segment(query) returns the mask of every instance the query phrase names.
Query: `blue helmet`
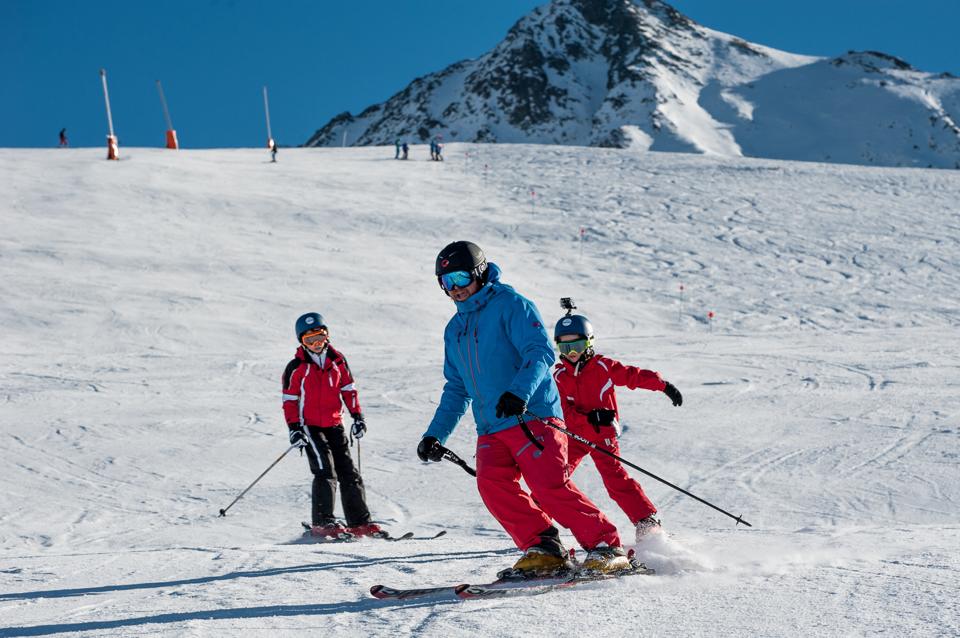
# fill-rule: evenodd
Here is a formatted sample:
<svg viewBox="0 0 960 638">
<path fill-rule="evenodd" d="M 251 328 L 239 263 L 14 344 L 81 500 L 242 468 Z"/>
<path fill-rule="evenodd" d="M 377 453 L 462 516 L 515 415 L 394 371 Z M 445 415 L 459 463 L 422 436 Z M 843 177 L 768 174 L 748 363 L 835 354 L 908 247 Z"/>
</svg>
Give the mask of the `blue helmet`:
<svg viewBox="0 0 960 638">
<path fill-rule="evenodd" d="M 296 322 L 296 333 L 297 339 L 299 342 L 303 334 L 311 330 L 322 327 L 326 328 L 327 327 L 322 316 L 318 313 L 314 312 L 309 312 L 299 317 Z"/>
<path fill-rule="evenodd" d="M 554 339 L 555 341 L 562 336 L 569 335 L 582 335 L 589 339 L 594 337 L 592 325 L 588 319 L 582 315 L 568 315 L 563 317 L 557 322 L 554 332 Z"/>
</svg>

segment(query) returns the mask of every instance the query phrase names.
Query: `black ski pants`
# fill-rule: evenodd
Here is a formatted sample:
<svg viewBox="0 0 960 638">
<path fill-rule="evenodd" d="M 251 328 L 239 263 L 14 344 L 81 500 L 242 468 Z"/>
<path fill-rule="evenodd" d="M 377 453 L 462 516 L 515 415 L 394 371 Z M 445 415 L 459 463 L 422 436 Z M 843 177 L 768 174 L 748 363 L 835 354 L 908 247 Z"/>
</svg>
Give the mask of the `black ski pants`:
<svg viewBox="0 0 960 638">
<path fill-rule="evenodd" d="M 353 463 L 349 448 L 349 444 L 342 425 L 324 428 L 312 426 L 306 427 L 313 444 L 305 447 L 313 478 L 312 491 L 312 524 L 321 525 L 335 521 L 334 505 L 338 481 L 341 488 L 341 500 L 347 525 L 352 527 L 370 522 L 370 516 L 365 499 L 365 491 L 362 480 Z M 321 455 L 318 460 L 315 450 Z"/>
</svg>

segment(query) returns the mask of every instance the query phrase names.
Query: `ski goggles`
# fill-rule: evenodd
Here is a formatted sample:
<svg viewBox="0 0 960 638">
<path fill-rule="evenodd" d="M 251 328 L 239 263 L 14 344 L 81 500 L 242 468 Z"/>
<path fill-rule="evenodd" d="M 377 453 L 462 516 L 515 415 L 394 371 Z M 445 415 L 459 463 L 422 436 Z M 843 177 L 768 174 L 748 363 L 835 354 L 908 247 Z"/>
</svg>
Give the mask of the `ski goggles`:
<svg viewBox="0 0 960 638">
<path fill-rule="evenodd" d="M 474 279 L 472 272 L 462 271 L 453 271 L 439 276 L 440 286 L 446 291 L 451 291 L 455 288 L 463 288 L 469 285 Z"/>
<path fill-rule="evenodd" d="M 576 356 L 582 354 L 587 350 L 592 347 L 592 340 L 588 339 L 581 339 L 574 341 L 557 342 L 558 351 L 563 355 L 567 355 Z"/>
<path fill-rule="evenodd" d="M 328 339 L 328 331 L 324 328 L 318 328 L 304 333 L 301 338 L 302 343 L 307 346 L 312 346 L 321 344 Z"/>
</svg>

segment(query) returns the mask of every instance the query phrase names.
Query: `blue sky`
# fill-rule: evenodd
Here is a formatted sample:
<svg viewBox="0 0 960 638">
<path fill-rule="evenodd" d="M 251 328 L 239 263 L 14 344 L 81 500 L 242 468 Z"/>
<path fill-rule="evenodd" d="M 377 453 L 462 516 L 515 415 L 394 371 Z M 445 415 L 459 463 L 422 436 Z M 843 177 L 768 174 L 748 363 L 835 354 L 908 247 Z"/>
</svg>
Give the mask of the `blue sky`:
<svg viewBox="0 0 960 638">
<path fill-rule="evenodd" d="M 0 147 L 40 147 L 56 145 L 58 130 L 65 126 L 74 146 L 102 146 L 107 128 L 98 69 L 107 68 L 115 129 L 123 146 L 162 146 L 165 126 L 155 83 L 160 78 L 183 148 L 261 146 L 266 139 L 261 87 L 268 84 L 274 136 L 282 145 L 298 145 L 333 116 L 347 110 L 355 113 L 394 94 L 416 77 L 444 68 L 449 63 L 483 54 L 501 40 L 514 21 L 545 1 L 521 0 L 369 0 L 359 3 L 324 0 L 167 0 L 153 3 L 137 0 L 0 0 L 0 62 L 4 77 L 0 113 Z M 960 73 L 960 47 L 956 47 L 960 2 L 954 0 L 675 0 L 672 5 L 703 25 L 794 53 L 833 56 L 851 49 L 871 49 L 893 54 L 926 71 Z"/>
</svg>

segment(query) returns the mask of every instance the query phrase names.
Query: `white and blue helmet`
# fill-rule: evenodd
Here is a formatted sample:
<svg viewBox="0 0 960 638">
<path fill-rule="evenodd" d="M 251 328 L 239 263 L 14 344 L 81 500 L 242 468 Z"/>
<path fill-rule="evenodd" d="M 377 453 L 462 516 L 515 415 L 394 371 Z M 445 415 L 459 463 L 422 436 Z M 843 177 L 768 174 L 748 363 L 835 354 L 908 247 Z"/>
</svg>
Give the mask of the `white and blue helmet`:
<svg viewBox="0 0 960 638">
<path fill-rule="evenodd" d="M 303 334 L 311 330 L 319 328 L 327 328 L 327 327 L 323 318 L 319 313 L 313 312 L 305 313 L 297 319 L 295 328 L 296 332 L 297 340 L 300 341 Z"/>
<path fill-rule="evenodd" d="M 568 315 L 561 318 L 556 324 L 554 332 L 554 340 L 557 341 L 561 336 L 570 335 L 581 335 L 589 339 L 593 339 L 594 335 L 593 327 L 588 318 L 582 315 Z"/>
</svg>

